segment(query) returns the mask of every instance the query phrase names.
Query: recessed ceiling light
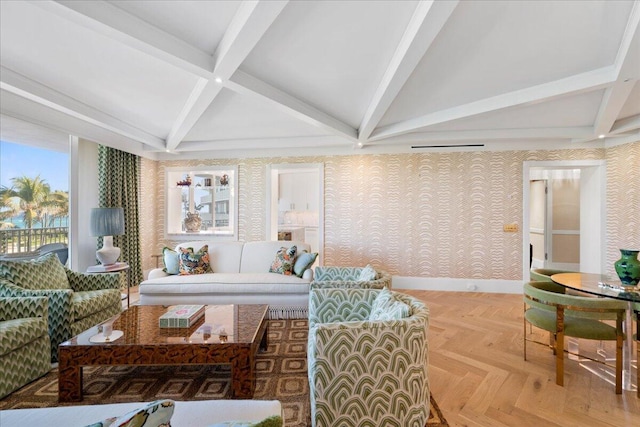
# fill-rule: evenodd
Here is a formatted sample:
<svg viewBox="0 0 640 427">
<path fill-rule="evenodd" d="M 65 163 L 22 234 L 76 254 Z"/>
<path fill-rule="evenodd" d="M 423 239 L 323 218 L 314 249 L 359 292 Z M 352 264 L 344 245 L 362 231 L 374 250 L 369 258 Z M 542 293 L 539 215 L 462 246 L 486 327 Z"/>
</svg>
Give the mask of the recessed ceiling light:
<svg viewBox="0 0 640 427">
<path fill-rule="evenodd" d="M 215 82 L 219 84 L 222 83 L 222 78 L 218 77 L 216 77 L 215 80 Z"/>
<path fill-rule="evenodd" d="M 168 149 L 164 150 L 168 153 L 171 151 Z"/>
<path fill-rule="evenodd" d="M 597 137 L 600 139 L 602 139 L 606 137 L 604 136 L 606 135 L 602 134 Z"/>
</svg>

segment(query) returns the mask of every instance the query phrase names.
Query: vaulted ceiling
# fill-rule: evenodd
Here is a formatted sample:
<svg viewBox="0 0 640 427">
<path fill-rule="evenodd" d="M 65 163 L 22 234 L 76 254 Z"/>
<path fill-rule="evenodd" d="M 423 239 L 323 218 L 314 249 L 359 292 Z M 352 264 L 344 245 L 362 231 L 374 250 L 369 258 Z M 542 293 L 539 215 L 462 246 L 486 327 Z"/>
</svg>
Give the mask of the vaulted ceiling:
<svg viewBox="0 0 640 427">
<path fill-rule="evenodd" d="M 19 139 L 30 124 L 60 135 L 72 134 L 153 158 L 222 157 L 245 155 L 320 154 L 325 153 L 423 151 L 449 145 L 459 149 L 524 149 L 595 146 L 640 140 L 640 5 L 639 1 L 360 1 L 168 1 L 1 1 L 0 6 L 0 129 L 4 140 Z"/>
</svg>

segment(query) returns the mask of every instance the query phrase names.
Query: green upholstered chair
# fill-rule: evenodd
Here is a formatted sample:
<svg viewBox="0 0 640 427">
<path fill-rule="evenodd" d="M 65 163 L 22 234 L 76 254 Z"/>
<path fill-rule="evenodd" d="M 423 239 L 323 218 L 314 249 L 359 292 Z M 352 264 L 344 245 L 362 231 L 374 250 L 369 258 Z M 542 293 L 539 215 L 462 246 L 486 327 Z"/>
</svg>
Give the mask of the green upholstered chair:
<svg viewBox="0 0 640 427">
<path fill-rule="evenodd" d="M 314 279 L 311 284 L 311 288 L 317 289 L 322 288 L 342 287 L 343 288 L 371 288 L 376 289 L 391 288 L 392 276 L 384 270 L 375 269 L 375 276 L 372 280 L 371 278 L 363 279 L 363 270 L 368 267 L 347 267 L 325 266 L 319 266 L 314 268 Z"/>
<path fill-rule="evenodd" d="M 0 399 L 24 385 L 48 373 L 51 369 L 50 354 L 50 343 L 47 318 L 48 312 L 48 301 L 46 297 L 29 297 L 25 298 L 0 298 Z"/>
<path fill-rule="evenodd" d="M 546 344 L 527 338 L 526 324 L 528 323 L 538 328 L 551 332 L 551 346 L 556 356 L 556 383 L 562 386 L 564 373 L 564 336 L 585 339 L 611 341 L 616 341 L 616 359 L 615 366 L 616 378 L 615 387 L 617 395 L 622 393 L 622 349 L 624 336 L 622 326 L 627 305 L 625 301 L 606 298 L 599 298 L 568 295 L 557 291 L 557 285 L 550 281 L 524 283 L 524 357 L 526 361 L 527 341 Z M 601 363 L 605 363 L 581 354 L 580 356 Z M 615 321 L 615 326 L 602 321 L 604 320 Z"/>
<path fill-rule="evenodd" d="M 119 313 L 122 309 L 120 289 L 121 282 L 119 273 L 105 274 L 84 274 L 73 271 L 63 266 L 55 253 L 51 252 L 36 259 L 18 261 L 4 260 L 0 261 L 0 296 L 13 297 L 47 296 L 49 308 L 48 324 L 51 343 L 51 361 L 57 361 L 58 344 Z"/>
<path fill-rule="evenodd" d="M 370 320 L 377 296 L 387 290 L 367 289 L 326 288 L 310 290 L 309 315 L 308 367 L 310 391 L 312 425 L 316 427 L 373 425 L 378 426 L 425 426 L 429 415 L 428 350 L 427 332 L 429 311 L 425 304 L 412 297 L 391 291 L 392 296 L 406 305 L 408 316 L 394 320 Z"/>
</svg>

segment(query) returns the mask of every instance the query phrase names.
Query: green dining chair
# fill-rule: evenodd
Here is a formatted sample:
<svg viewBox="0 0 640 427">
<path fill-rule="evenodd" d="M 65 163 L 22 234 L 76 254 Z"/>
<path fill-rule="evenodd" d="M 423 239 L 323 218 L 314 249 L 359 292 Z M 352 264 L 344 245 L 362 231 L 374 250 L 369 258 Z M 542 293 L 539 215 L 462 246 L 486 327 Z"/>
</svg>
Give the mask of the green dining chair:
<svg viewBox="0 0 640 427">
<path fill-rule="evenodd" d="M 562 387 L 564 383 L 564 336 L 593 340 L 616 341 L 615 375 L 615 386 L 616 394 L 622 394 L 622 349 L 624 337 L 622 325 L 627 305 L 625 301 L 606 298 L 599 298 L 568 295 L 558 291 L 557 286 L 551 282 L 526 282 L 523 289 L 524 301 L 524 360 L 527 361 L 527 342 L 549 345 L 556 357 L 556 383 Z M 543 343 L 527 337 L 527 323 L 544 330 L 551 332 L 551 339 L 549 344 Z M 581 354 L 578 356 L 603 364 L 608 364 L 602 361 Z M 615 321 L 615 326 L 602 321 L 611 320 Z"/>
<path fill-rule="evenodd" d="M 636 341 L 636 345 L 637 355 L 636 360 L 640 362 L 640 302 L 636 303 L 633 303 L 633 310 L 635 315 L 636 325 L 636 333 L 633 335 Z M 637 386 L 637 397 L 640 398 L 640 366 L 638 366 L 636 370 L 637 376 L 636 384 Z"/>
</svg>

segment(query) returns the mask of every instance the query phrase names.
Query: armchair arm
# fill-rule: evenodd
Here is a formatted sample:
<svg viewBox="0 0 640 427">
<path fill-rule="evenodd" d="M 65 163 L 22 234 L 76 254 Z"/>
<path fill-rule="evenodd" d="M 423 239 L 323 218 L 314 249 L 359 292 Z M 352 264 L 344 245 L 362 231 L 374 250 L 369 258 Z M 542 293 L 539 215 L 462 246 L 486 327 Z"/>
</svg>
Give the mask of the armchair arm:
<svg viewBox="0 0 640 427">
<path fill-rule="evenodd" d="M 148 276 L 148 280 L 153 279 L 170 276 L 169 275 L 169 274 L 165 272 L 162 268 L 154 268 L 149 272 Z"/>
<path fill-rule="evenodd" d="M 326 266 L 316 266 L 315 269 L 315 281 L 357 281 L 360 275 L 361 267 L 348 267 Z"/>
<path fill-rule="evenodd" d="M 121 276 L 119 272 L 111 273 L 101 273 L 97 274 L 83 273 L 78 272 L 65 268 L 69 283 L 73 291 L 84 291 L 97 290 L 112 289 L 121 290 L 121 285 L 120 278 Z"/>
<path fill-rule="evenodd" d="M 376 270 L 377 278 L 373 280 L 360 280 L 360 274 L 363 269 L 362 267 L 346 267 L 324 266 L 319 266 L 315 268 L 315 276 L 314 280 L 311 284 L 312 288 L 333 288 L 337 287 L 346 288 L 363 288 L 382 289 L 385 287 L 391 289 L 392 276 L 387 272 L 383 270 Z"/>
<path fill-rule="evenodd" d="M 46 319 L 48 315 L 48 299 L 45 297 L 34 297 L 14 298 L 8 297 L 6 298 L 0 298 L 0 321 L 33 317 L 42 317 Z"/>
</svg>

